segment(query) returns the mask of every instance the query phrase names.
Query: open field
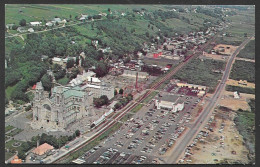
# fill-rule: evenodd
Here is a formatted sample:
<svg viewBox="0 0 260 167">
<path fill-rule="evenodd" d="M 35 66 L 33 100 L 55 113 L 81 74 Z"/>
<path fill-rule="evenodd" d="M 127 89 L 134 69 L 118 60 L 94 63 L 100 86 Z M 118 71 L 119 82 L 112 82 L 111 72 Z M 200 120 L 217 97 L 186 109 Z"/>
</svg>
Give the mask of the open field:
<svg viewBox="0 0 260 167">
<path fill-rule="evenodd" d="M 250 111 L 251 109 L 249 104 L 247 103 L 251 100 L 249 99 L 255 99 L 255 95 L 252 94 L 240 93 L 240 98 L 238 99 L 234 99 L 233 92 L 225 91 L 224 92 L 222 97 L 223 98 L 219 100 L 219 104 L 222 106 L 229 108 L 235 111 L 240 109 Z"/>
<path fill-rule="evenodd" d="M 190 62 L 186 65 L 179 71 L 174 75 L 174 78 L 179 79 L 183 81 L 185 81 L 191 84 L 194 84 L 206 86 L 210 88 L 210 91 L 213 91 L 217 85 L 218 84 L 218 80 L 220 80 L 222 76 L 222 73 L 216 73 L 212 71 L 217 70 L 224 70 L 225 66 L 226 63 L 222 61 L 212 60 L 207 59 L 203 61 L 202 61 L 199 59 L 194 59 L 194 60 Z"/>
<path fill-rule="evenodd" d="M 213 48 L 215 51 L 221 53 L 219 54 L 232 55 L 237 48 L 237 46 L 223 44 L 219 44 Z"/>
<path fill-rule="evenodd" d="M 229 78 L 231 79 L 238 80 L 248 80 L 246 81 L 255 83 L 255 63 L 246 61 L 239 60 L 235 60 L 235 63 L 233 64 Z"/>
<path fill-rule="evenodd" d="M 242 87 L 255 88 L 255 83 L 253 83 L 247 82 L 247 85 L 242 85 L 238 83 L 239 81 L 231 79 L 228 79 L 226 83 L 227 85 L 238 86 Z"/>
<path fill-rule="evenodd" d="M 204 53 L 204 55 L 201 55 L 200 58 L 212 59 L 217 60 L 226 61 L 228 58 L 229 57 L 221 55 L 213 54 Z"/>
<path fill-rule="evenodd" d="M 206 130 L 209 134 L 209 135 L 198 140 L 197 145 L 191 150 L 192 156 L 188 157 L 185 163 L 198 164 L 207 164 L 226 163 L 225 160 L 231 163 L 248 163 L 248 159 L 247 156 L 248 152 L 247 148 L 243 144 L 243 139 L 234 125 L 235 112 L 229 112 L 218 110 L 215 115 L 211 123 L 209 121 L 208 125 L 212 128 L 213 132 Z M 188 161 L 191 160 L 191 162 Z"/>
<path fill-rule="evenodd" d="M 255 57 L 255 40 L 251 40 L 240 52 L 237 56 L 237 57 L 249 59 L 253 59 L 254 61 Z"/>
</svg>

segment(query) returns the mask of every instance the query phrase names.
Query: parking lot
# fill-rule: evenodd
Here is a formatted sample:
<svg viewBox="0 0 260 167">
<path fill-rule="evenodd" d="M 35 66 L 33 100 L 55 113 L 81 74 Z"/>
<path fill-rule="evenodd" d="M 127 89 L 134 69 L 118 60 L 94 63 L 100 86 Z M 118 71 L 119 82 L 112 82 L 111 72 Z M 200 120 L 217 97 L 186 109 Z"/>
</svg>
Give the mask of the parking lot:
<svg viewBox="0 0 260 167">
<path fill-rule="evenodd" d="M 188 96 L 180 94 L 176 94 L 185 102 L 185 106 L 183 110 L 176 113 L 173 113 L 170 111 L 159 109 L 155 109 L 153 101 L 150 105 L 144 107 L 139 111 L 131 118 L 128 119 L 118 131 L 111 135 L 100 144 L 100 148 L 96 150 L 92 150 L 91 156 L 84 157 L 85 163 L 112 164 L 114 163 L 119 164 L 143 163 L 146 164 L 157 163 L 156 157 L 160 157 L 164 155 L 170 148 L 174 147 L 175 142 L 182 134 L 189 125 L 189 121 L 191 120 L 191 110 L 198 102 L 200 98 L 193 96 Z M 160 92 L 159 95 L 164 96 L 167 92 Z M 154 97 L 158 99 L 158 96 Z"/>
</svg>

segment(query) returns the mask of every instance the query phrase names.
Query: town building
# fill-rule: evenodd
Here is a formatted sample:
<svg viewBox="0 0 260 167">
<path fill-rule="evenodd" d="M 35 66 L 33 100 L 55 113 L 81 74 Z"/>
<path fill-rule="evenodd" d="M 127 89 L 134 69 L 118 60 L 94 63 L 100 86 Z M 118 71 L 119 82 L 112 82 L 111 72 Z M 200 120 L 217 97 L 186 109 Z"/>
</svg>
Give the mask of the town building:
<svg viewBox="0 0 260 167">
<path fill-rule="evenodd" d="M 155 100 L 155 107 L 156 105 L 157 109 L 161 109 L 168 110 L 174 112 L 180 111 L 183 110 L 184 106 L 184 101 L 181 100 L 180 97 L 173 95 L 164 95 L 161 99 L 157 100 Z"/>
<path fill-rule="evenodd" d="M 93 97 L 98 98 L 103 95 L 105 95 L 109 98 L 107 99 L 112 99 L 114 96 L 114 88 L 115 90 L 114 86 L 111 85 L 99 80 L 98 78 L 94 77 L 89 77 L 87 81 L 87 84 L 81 87 L 84 90 L 88 92 L 90 92 L 90 94 L 93 94 Z"/>
<path fill-rule="evenodd" d="M 122 75 L 122 76 L 127 77 L 136 77 L 136 76 L 138 72 L 138 78 L 142 78 L 143 79 L 147 78 L 149 75 L 147 72 L 143 72 L 128 70 L 124 70 L 123 74 Z"/>
<path fill-rule="evenodd" d="M 18 32 L 23 33 L 28 31 L 23 27 L 18 27 L 17 30 Z"/>
<path fill-rule="evenodd" d="M 34 32 L 34 29 L 33 28 L 29 28 L 28 31 L 28 32 L 32 32 L 30 33 Z"/>
<path fill-rule="evenodd" d="M 236 90 L 234 93 L 234 97 L 235 99 L 239 99 L 240 97 L 239 98 L 239 94 Z"/>
<path fill-rule="evenodd" d="M 11 160 L 11 164 L 21 164 L 22 163 L 22 159 L 19 159 L 17 155 L 15 155 L 13 160 Z"/>
<path fill-rule="evenodd" d="M 41 22 L 30 22 L 30 24 L 29 22 L 30 26 L 39 26 L 43 23 Z"/>
<path fill-rule="evenodd" d="M 86 116 L 88 111 L 86 109 L 89 104 L 88 98 L 89 94 L 79 87 L 71 87 L 57 86 L 52 89 L 50 98 L 44 95 L 42 83 L 38 82 L 36 85 L 35 96 L 33 100 L 33 120 L 31 124 L 32 128 L 38 129 L 42 128 L 47 129 L 62 130 L 66 129 L 68 125 Z"/>
<path fill-rule="evenodd" d="M 37 147 L 32 151 L 33 155 L 33 157 L 35 157 L 37 159 L 41 159 L 46 157 L 50 151 L 54 149 L 54 147 L 46 143 L 43 144 Z"/>
</svg>

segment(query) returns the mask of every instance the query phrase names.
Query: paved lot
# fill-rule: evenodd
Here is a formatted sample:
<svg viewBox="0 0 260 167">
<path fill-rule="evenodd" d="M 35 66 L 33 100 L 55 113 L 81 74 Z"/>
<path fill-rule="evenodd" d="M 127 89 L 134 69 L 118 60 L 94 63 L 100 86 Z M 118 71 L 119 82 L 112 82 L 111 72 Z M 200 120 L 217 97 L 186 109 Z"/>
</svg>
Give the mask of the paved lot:
<svg viewBox="0 0 260 167">
<path fill-rule="evenodd" d="M 102 147 L 96 150 L 96 151 L 92 149 L 92 153 L 87 152 L 88 156 L 81 157 L 86 161 L 87 164 L 95 163 L 106 164 L 119 164 L 142 163 L 147 164 L 156 163 L 155 161 L 156 157 L 159 157 L 165 154 L 167 150 L 174 146 L 174 140 L 177 140 L 187 126 L 191 126 L 188 123 L 190 119 L 189 114 L 190 110 L 195 106 L 199 98 L 198 97 L 176 94 L 185 101 L 191 101 L 187 104 L 185 104 L 185 108 L 181 111 L 177 113 L 174 113 L 160 109 L 154 109 L 154 103 L 152 103 L 148 106 L 145 106 L 137 113 L 130 119 L 124 123 L 122 127 L 116 132 L 99 145 Z M 160 92 L 160 95 L 164 96 L 167 92 Z M 140 161 L 140 156 L 145 156 L 146 158 Z M 174 89 L 170 92 L 177 92 L 179 89 Z M 107 151 L 108 149 L 112 149 L 112 151 Z M 158 98 L 157 96 L 154 98 Z M 168 141 L 171 140 L 172 142 Z"/>
</svg>

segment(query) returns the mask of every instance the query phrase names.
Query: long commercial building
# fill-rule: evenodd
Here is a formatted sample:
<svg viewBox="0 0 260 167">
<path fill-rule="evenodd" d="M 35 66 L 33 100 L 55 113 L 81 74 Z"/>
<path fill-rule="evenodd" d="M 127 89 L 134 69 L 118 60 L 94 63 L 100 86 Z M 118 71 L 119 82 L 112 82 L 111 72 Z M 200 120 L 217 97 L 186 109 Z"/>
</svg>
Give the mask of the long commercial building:
<svg viewBox="0 0 260 167">
<path fill-rule="evenodd" d="M 155 107 L 156 105 L 157 109 L 161 109 L 168 110 L 174 112 L 175 112 L 183 110 L 184 106 L 184 101 L 181 100 L 180 97 L 172 95 L 166 95 L 164 96 L 160 99 L 159 100 L 155 100 Z"/>
</svg>

